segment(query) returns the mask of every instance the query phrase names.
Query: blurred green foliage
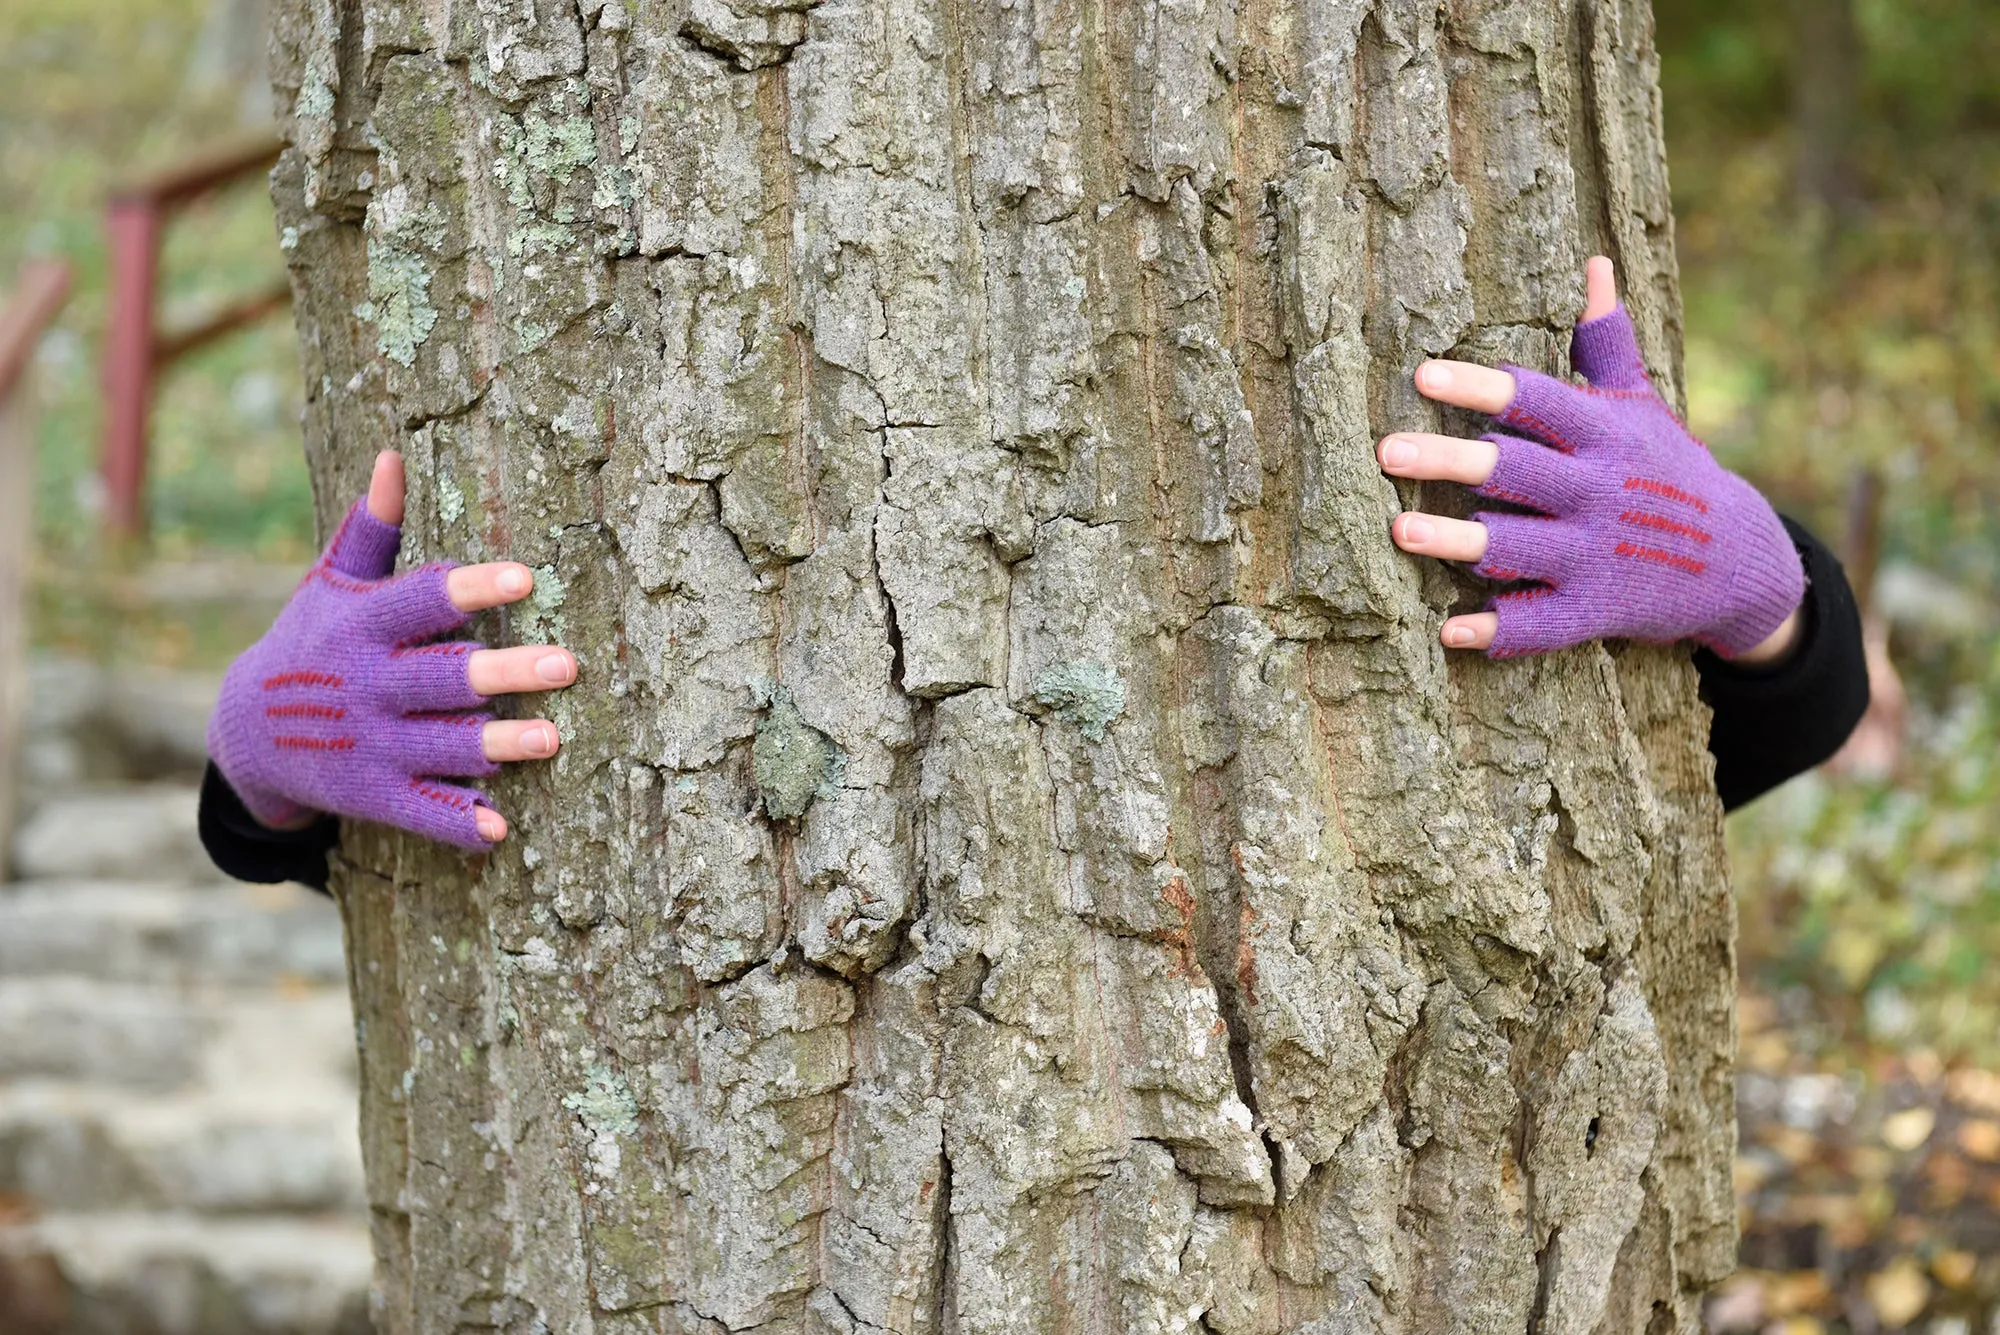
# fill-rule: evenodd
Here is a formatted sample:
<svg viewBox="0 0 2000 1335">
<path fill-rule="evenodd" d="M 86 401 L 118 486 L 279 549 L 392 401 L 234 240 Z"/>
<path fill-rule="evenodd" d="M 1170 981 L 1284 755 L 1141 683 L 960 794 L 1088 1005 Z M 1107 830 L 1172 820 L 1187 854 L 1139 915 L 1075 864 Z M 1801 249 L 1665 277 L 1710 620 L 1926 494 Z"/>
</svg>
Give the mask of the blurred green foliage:
<svg viewBox="0 0 2000 1335">
<path fill-rule="evenodd" d="M 1718 454 L 1840 547 L 1851 543 L 1845 506 L 1857 471 L 1875 470 L 1885 487 L 1879 527 L 1882 561 L 1927 572 L 1963 606 L 1987 611 L 2000 593 L 2000 132 L 2000 30 L 1990 5 L 1968 0 L 1855 0 L 1856 59 L 1847 73 L 1818 59 L 1801 23 L 1827 23 L 1832 3 L 1751 6 L 1708 0 L 1658 0 L 1664 95 L 1685 298 L 1690 416 Z M 1742 965 L 1750 985 L 1794 995 L 1802 1058 L 1928 1047 L 1944 1057 L 2000 1063 L 2000 972 L 1984 966 L 2000 953 L 2000 678 L 1990 617 L 1946 628 L 1885 586 L 1896 660 L 1911 694 L 1910 740 L 1899 773 L 1885 780 L 1814 774 L 1731 820 L 1732 855 L 1742 904 Z M 1831 79 L 1846 104 L 1845 196 L 1829 200 L 1802 189 L 1797 169 L 1813 129 L 1795 94 L 1810 81 Z"/>
<path fill-rule="evenodd" d="M 102 407 L 96 362 L 105 319 L 108 278 L 101 221 L 104 197 L 118 183 L 255 132 L 240 84 L 200 77 L 201 43 L 215 39 L 209 0 L 8 0 L 0 6 L 0 275 L 11 275 L 26 258 L 52 255 L 69 261 L 77 278 L 70 304 L 38 357 L 38 539 L 49 562 L 95 561 L 96 472 Z M 160 381 L 149 486 L 157 555 L 172 559 L 219 547 L 286 563 L 306 559 L 311 535 L 310 496 L 297 438 L 298 371 L 289 312 L 281 312 L 178 363 Z M 267 191 L 253 176 L 183 213 L 170 229 L 162 266 L 161 314 L 168 327 L 189 324 L 282 275 Z"/>
</svg>

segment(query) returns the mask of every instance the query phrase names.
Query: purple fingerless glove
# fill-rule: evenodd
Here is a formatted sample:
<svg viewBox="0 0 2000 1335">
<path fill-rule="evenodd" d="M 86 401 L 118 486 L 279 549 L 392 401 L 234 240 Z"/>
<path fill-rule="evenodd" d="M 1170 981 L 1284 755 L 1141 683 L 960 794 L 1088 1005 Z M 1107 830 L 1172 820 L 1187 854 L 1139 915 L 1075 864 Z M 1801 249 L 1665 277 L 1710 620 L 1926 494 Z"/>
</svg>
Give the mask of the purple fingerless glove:
<svg viewBox="0 0 2000 1335">
<path fill-rule="evenodd" d="M 1589 383 L 1583 388 L 1511 365 L 1517 394 L 1495 422 L 1520 434 L 1487 434 L 1500 451 L 1494 473 L 1477 493 L 1538 512 L 1534 514 L 1482 512 L 1474 516 L 1488 528 L 1488 550 L 1474 570 L 1487 578 L 1524 583 L 1491 599 L 1499 624 L 1489 652 L 1496 658 L 1546 651 L 1613 636 L 1661 643 L 1692 638 L 1728 658 L 1754 647 L 1770 636 L 1802 602 L 1806 582 L 1802 562 L 1778 515 L 1753 487 L 1721 466 L 1659 397 L 1645 372 L 1629 317 L 1622 306 L 1575 329 L 1573 361 Z"/>
<path fill-rule="evenodd" d="M 467 660 L 478 643 L 426 643 L 466 622 L 445 589 L 450 564 L 434 564 L 392 579 L 401 530 L 374 518 L 358 501 L 268 633 L 230 666 L 208 730 L 209 756 L 254 817 L 275 827 L 314 812 L 378 821 L 467 848 L 490 847 L 475 827 L 475 811 L 487 799 L 475 790 L 438 781 L 438 776 L 486 776 L 498 770 L 483 754 L 484 698 L 469 687 Z"/>
</svg>

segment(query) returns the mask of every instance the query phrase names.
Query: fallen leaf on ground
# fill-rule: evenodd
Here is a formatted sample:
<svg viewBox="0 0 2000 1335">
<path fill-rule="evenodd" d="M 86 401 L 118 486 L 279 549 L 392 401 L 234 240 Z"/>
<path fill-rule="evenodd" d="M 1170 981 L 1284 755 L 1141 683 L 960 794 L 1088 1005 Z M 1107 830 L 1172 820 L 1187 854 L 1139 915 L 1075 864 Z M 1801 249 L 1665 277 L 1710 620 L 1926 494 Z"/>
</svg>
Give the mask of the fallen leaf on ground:
<svg viewBox="0 0 2000 1335">
<path fill-rule="evenodd" d="M 1895 1327 L 1906 1325 L 1922 1311 L 1930 1296 L 1931 1284 L 1913 1259 L 1904 1258 L 1868 1278 L 1864 1285 L 1866 1294 L 1884 1326 Z"/>
<path fill-rule="evenodd" d="M 1707 1328 L 1711 1335 L 1731 1335 L 1735 1332 L 1757 1331 L 1765 1323 L 1764 1278 L 1753 1274 L 1739 1274 L 1726 1282 L 1708 1302 L 1706 1314 Z"/>
<path fill-rule="evenodd" d="M 1982 1069 L 1966 1068 L 1952 1071 L 1947 1078 L 1948 1093 L 1953 1102 L 1972 1111 L 2000 1116 L 2000 1073 Z"/>
<path fill-rule="evenodd" d="M 1800 1314 L 1822 1306 L 1831 1295 L 1827 1277 L 1816 1269 L 1773 1275 L 1765 1286 L 1764 1297 L 1766 1311 L 1773 1317 Z"/>
<path fill-rule="evenodd" d="M 1982 1118 L 1968 1121 L 1961 1125 L 1956 1134 L 1957 1143 L 1962 1151 L 1972 1158 L 1987 1162 L 2000 1159 L 2000 1122 Z"/>
<path fill-rule="evenodd" d="M 1976 1274 L 1978 1259 L 1973 1253 L 1964 1250 L 1948 1249 L 1938 1253 L 1931 1261 L 1931 1272 L 1940 1282 L 1953 1289 L 1962 1289 L 1970 1285 Z"/>
<path fill-rule="evenodd" d="M 1881 1131 L 1883 1141 L 1892 1148 L 1903 1151 L 1914 1150 L 1926 1142 L 1934 1129 L 1936 1118 L 1932 1109 L 1919 1106 L 1893 1114 L 1884 1119 Z"/>
</svg>

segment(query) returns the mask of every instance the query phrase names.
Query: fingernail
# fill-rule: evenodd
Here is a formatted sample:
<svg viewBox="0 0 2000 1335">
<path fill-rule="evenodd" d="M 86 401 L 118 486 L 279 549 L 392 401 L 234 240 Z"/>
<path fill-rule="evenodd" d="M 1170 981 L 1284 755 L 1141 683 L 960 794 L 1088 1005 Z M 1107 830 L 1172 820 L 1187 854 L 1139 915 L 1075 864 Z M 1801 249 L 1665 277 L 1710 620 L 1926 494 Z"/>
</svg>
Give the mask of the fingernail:
<svg viewBox="0 0 2000 1335">
<path fill-rule="evenodd" d="M 1418 452 L 1416 446 L 1407 440 L 1392 437 L 1383 444 L 1382 458 L 1384 465 L 1391 468 L 1409 467 L 1416 462 Z"/>
<path fill-rule="evenodd" d="M 1462 626 L 1455 626 L 1447 629 L 1445 638 L 1447 645 L 1457 647 L 1469 645 L 1475 636 L 1470 628 Z"/>
<path fill-rule="evenodd" d="M 1425 363 L 1420 372 L 1425 387 L 1432 390 L 1441 391 L 1449 388 L 1452 381 L 1452 374 L 1444 364 L 1436 362 Z"/>
<path fill-rule="evenodd" d="M 526 571 L 516 568 L 508 568 L 498 575 L 496 582 L 500 592 L 511 597 L 518 597 L 528 592 L 531 583 Z"/>
<path fill-rule="evenodd" d="M 538 727 L 528 730 L 523 736 L 523 748 L 532 755 L 545 756 L 553 753 L 555 749 L 555 737 L 553 729 L 548 727 Z"/>
<path fill-rule="evenodd" d="M 558 654 L 549 654 L 540 658 L 536 664 L 536 675 L 546 683 L 559 685 L 568 683 L 574 677 L 570 661 L 566 655 Z"/>
<path fill-rule="evenodd" d="M 1421 517 L 1413 516 L 1405 521 L 1404 532 L 1405 541 L 1412 544 L 1424 544 L 1432 540 L 1436 534 L 1434 525 Z"/>
<path fill-rule="evenodd" d="M 475 825 L 479 834 L 490 842 L 499 840 L 505 828 L 497 814 L 480 807 L 475 814 Z"/>
</svg>

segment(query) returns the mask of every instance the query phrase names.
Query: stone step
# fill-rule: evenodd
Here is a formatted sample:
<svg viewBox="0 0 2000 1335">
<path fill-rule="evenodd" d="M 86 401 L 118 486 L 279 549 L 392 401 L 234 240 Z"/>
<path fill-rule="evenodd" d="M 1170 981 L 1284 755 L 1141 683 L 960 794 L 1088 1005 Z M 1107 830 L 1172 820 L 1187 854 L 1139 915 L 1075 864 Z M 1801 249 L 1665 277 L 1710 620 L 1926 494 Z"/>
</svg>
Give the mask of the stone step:
<svg viewBox="0 0 2000 1335">
<path fill-rule="evenodd" d="M 232 1092 L 137 1100 L 128 1089 L 31 1082 L 0 1087 L 0 1197 L 11 1196 L 62 1211 L 183 1209 L 210 1213 L 303 1212 L 360 1208 L 364 1204 L 354 1092 L 331 1082 L 277 1085 L 264 1081 Z"/>
<path fill-rule="evenodd" d="M 256 886 L 227 883 L 199 887 L 109 882 L 27 882 L 0 894 L 0 978 L 66 974 L 116 981 L 245 983 L 285 979 L 345 986 L 339 914 L 331 900 L 294 886 Z"/>
<path fill-rule="evenodd" d="M 57 1290 L 46 1308 L 67 1308 L 47 1330 L 65 1335 L 370 1335 L 368 1289 L 372 1266 L 367 1227 L 359 1218 L 257 1217 L 218 1219 L 183 1214 L 51 1215 L 0 1228 L 0 1262 Z"/>
<path fill-rule="evenodd" d="M 40 796 L 87 784 L 199 775 L 205 761 L 205 730 L 219 690 L 220 673 L 169 671 L 133 666 L 107 666 L 72 655 L 49 655 L 32 658 L 27 667 L 28 708 L 23 719 L 22 772 L 30 807 Z"/>
<path fill-rule="evenodd" d="M 160 1091 L 200 1086 L 221 1092 L 285 1080 L 352 1082 L 355 1061 L 352 1023 L 345 989 L 275 986 L 260 988 L 170 988 L 66 976 L 0 978 L 0 1081 L 42 1079 Z"/>
<path fill-rule="evenodd" d="M 140 879 L 152 881 L 213 880 L 217 875 L 200 844 L 196 827 L 197 789 L 192 785 L 162 783 L 80 790 L 51 797 L 35 806 L 15 834 L 12 851 L 13 873 L 20 879 Z"/>
</svg>

